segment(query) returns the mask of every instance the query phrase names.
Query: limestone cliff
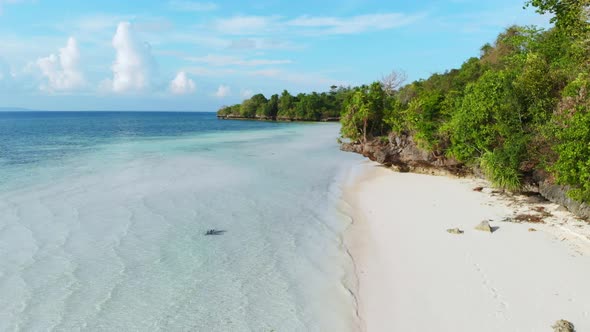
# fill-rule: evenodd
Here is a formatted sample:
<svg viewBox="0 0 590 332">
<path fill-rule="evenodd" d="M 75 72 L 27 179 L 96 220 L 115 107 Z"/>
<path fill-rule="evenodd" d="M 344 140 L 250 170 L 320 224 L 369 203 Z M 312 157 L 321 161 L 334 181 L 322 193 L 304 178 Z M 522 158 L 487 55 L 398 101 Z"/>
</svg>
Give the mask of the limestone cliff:
<svg viewBox="0 0 590 332">
<path fill-rule="evenodd" d="M 454 159 L 450 158 L 420 149 L 411 136 L 407 135 L 395 135 L 391 134 L 386 140 L 378 139 L 371 140 L 364 144 L 360 143 L 345 143 L 341 144 L 341 149 L 345 151 L 358 153 L 372 160 L 402 172 L 437 173 L 447 173 L 457 175 L 468 175 L 471 171 L 465 165 Z"/>
<path fill-rule="evenodd" d="M 450 174 L 460 176 L 472 175 L 484 177 L 479 169 L 468 166 L 454 159 L 421 149 L 410 135 L 403 134 L 399 135 L 390 134 L 386 139 L 374 139 L 364 143 L 341 143 L 341 150 L 360 154 L 374 161 L 402 172 L 410 172 L 434 174 Z M 547 172 L 537 171 L 534 175 L 526 179 L 523 187 L 528 191 L 536 191 L 546 199 L 563 206 L 581 218 L 590 220 L 590 208 L 588 204 L 578 202 L 570 198 L 567 194 L 568 188 L 557 184 Z"/>
</svg>

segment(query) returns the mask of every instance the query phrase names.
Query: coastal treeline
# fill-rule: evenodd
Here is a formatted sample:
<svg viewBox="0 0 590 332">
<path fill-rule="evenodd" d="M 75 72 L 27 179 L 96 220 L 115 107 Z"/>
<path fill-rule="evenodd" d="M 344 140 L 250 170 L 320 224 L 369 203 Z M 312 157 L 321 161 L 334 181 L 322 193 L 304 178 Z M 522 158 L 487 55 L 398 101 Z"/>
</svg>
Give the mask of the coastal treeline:
<svg viewBox="0 0 590 332">
<path fill-rule="evenodd" d="M 543 172 L 560 184 L 571 187 L 570 196 L 579 201 L 590 202 L 590 47 L 589 0 L 528 0 L 525 6 L 534 6 L 539 13 L 554 15 L 552 28 L 546 30 L 531 26 L 511 26 L 499 35 L 493 44 L 487 44 L 482 47 L 480 56 L 468 59 L 461 67 L 388 91 L 384 82 L 354 88 L 343 104 L 341 120 L 343 137 L 361 144 L 402 134 L 411 136 L 421 149 L 452 158 L 482 171 L 497 186 L 513 190 L 520 189 L 524 180 L 536 172 Z"/>
<path fill-rule="evenodd" d="M 228 118 L 262 119 L 271 120 L 306 121 L 331 121 L 339 119 L 344 100 L 351 88 L 332 86 L 330 91 L 321 93 L 313 92 L 308 94 L 300 93 L 294 96 L 285 90 L 279 95 L 275 94 L 268 98 L 261 94 L 257 94 L 245 100 L 240 104 L 222 107 L 217 113 L 219 117 Z"/>
<path fill-rule="evenodd" d="M 516 191 L 540 174 L 546 179 L 569 188 L 569 196 L 580 202 L 590 202 L 590 0 L 527 0 L 524 5 L 534 7 L 538 13 L 552 15 L 553 28 L 543 29 L 533 26 L 512 26 L 501 32 L 493 43 L 483 45 L 479 56 L 467 59 L 460 68 L 450 70 L 404 85 L 404 76 L 396 72 L 373 84 L 354 87 L 332 87 L 331 92 L 291 95 L 286 91 L 269 99 L 259 93 L 241 104 L 222 108 L 218 113 L 221 117 L 290 120 L 318 120 L 340 117 L 342 138 L 353 144 L 361 145 L 390 142 L 397 137 L 411 137 L 421 150 L 456 160 L 469 168 L 482 171 L 497 187 Z"/>
</svg>

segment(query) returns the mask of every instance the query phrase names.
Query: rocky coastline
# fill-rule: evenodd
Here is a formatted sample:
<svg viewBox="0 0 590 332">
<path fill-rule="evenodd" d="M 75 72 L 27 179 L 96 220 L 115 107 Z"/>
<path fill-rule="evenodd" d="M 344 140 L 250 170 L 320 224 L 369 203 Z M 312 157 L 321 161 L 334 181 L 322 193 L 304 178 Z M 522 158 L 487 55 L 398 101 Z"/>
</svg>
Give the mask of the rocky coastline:
<svg viewBox="0 0 590 332">
<path fill-rule="evenodd" d="M 470 176 L 485 178 L 484 174 L 478 169 L 464 164 L 454 159 L 421 149 L 416 143 L 411 135 L 403 134 L 399 135 L 391 134 L 386 139 L 378 138 L 369 140 L 365 143 L 341 143 L 341 150 L 360 154 L 369 159 L 397 171 L 437 175 L 447 175 L 463 177 Z M 524 180 L 523 192 L 537 193 L 549 201 L 563 206 L 580 218 L 590 222 L 590 206 L 571 199 L 567 194 L 569 188 L 555 183 L 554 179 L 546 172 L 535 171 Z"/>
</svg>

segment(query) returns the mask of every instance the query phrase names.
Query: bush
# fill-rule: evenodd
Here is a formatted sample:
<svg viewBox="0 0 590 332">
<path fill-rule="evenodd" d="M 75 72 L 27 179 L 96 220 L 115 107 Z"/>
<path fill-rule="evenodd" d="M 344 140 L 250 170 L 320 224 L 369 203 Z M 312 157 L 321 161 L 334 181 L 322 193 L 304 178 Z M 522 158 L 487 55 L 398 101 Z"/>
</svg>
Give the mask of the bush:
<svg viewBox="0 0 590 332">
<path fill-rule="evenodd" d="M 557 143 L 555 148 L 558 158 L 552 168 L 557 178 L 558 183 L 573 186 L 569 194 L 574 199 L 585 202 L 590 202 L 590 96 L 587 95 L 590 90 L 590 81 L 587 74 L 583 73 L 567 87 L 563 90 L 565 96 L 562 102 L 557 116 L 558 120 L 556 135 Z"/>
</svg>

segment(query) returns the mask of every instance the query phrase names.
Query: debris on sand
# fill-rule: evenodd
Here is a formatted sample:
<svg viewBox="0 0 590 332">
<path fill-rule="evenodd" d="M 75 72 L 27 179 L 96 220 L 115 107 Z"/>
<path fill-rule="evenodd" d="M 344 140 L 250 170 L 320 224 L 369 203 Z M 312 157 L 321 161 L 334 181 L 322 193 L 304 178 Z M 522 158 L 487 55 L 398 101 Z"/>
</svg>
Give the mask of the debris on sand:
<svg viewBox="0 0 590 332">
<path fill-rule="evenodd" d="M 545 223 L 542 216 L 527 214 L 518 214 L 514 219 L 518 222 L 538 223 Z"/>
<path fill-rule="evenodd" d="M 451 234 L 454 234 L 459 235 L 464 233 L 464 231 L 463 231 L 458 228 L 455 228 L 451 229 L 447 229 L 447 232 Z"/>
</svg>

